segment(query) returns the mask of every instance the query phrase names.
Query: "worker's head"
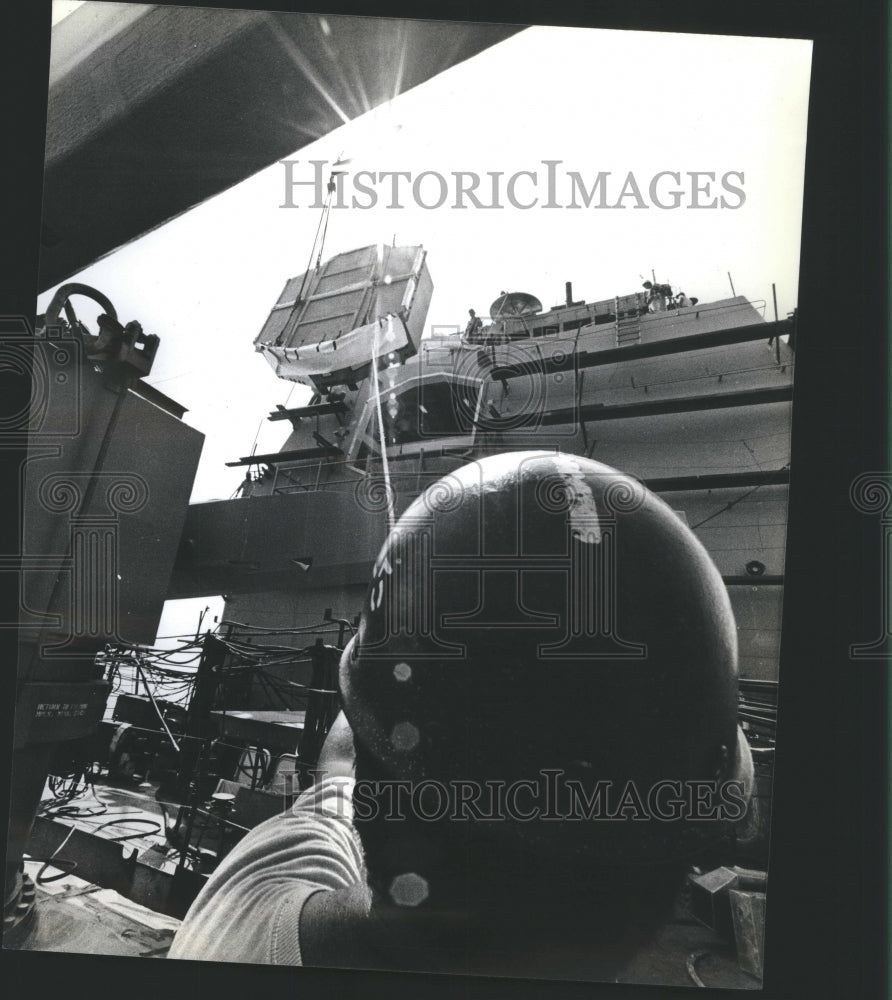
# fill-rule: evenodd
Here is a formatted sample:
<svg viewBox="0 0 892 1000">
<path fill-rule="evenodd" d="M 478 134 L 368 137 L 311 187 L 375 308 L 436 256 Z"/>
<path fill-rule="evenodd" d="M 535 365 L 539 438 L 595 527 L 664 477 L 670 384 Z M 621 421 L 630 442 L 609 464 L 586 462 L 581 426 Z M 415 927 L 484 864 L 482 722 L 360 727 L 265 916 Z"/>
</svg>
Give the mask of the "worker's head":
<svg viewBox="0 0 892 1000">
<path fill-rule="evenodd" d="M 475 310 L 472 308 L 468 310 L 469 314 L 472 318 L 476 316 Z"/>
<path fill-rule="evenodd" d="M 482 879 L 510 884 L 522 867 L 525 886 L 537 874 L 545 890 L 602 893 L 614 902 L 623 885 L 640 896 L 642 883 L 674 887 L 684 865 L 744 813 L 752 778 L 748 747 L 736 724 L 737 675 L 735 626 L 724 584 L 704 548 L 675 512 L 639 483 L 599 463 L 569 455 L 531 452 L 491 456 L 448 474 L 410 505 L 388 537 L 374 568 L 357 635 L 341 659 L 340 686 L 357 753 L 357 778 L 390 787 L 372 810 L 364 787 L 356 812 L 373 886 L 382 891 L 402 874 L 421 877 L 433 898 L 437 872 L 450 871 L 457 882 L 469 863 L 461 845 L 472 845 Z"/>
</svg>

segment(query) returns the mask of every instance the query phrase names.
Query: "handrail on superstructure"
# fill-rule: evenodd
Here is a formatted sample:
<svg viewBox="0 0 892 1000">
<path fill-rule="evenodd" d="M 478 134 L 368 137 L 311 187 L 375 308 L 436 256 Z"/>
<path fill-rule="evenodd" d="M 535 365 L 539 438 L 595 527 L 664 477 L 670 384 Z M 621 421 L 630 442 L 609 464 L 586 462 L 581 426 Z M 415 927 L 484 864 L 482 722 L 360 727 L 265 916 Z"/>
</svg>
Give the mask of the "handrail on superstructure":
<svg viewBox="0 0 892 1000">
<path fill-rule="evenodd" d="M 604 349 L 590 352 L 584 351 L 566 355 L 557 363 L 547 358 L 540 361 L 520 362 L 513 361 L 510 366 L 498 367 L 497 362 L 493 361 L 489 374 L 496 379 L 514 378 L 534 374 L 538 375 L 562 372 L 576 368 L 596 367 L 628 361 L 659 357 L 701 350 L 709 348 L 731 346 L 762 339 L 768 340 L 790 334 L 793 330 L 793 321 L 789 319 L 770 323 L 758 323 L 675 338 Z"/>
</svg>

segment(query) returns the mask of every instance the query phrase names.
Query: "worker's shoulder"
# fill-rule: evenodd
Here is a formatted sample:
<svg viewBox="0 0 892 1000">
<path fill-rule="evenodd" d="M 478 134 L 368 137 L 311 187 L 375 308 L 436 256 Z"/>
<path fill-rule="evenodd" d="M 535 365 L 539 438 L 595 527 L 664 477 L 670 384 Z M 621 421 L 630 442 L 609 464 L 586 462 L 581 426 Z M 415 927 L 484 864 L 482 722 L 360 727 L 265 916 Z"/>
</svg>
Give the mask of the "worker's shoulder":
<svg viewBox="0 0 892 1000">
<path fill-rule="evenodd" d="M 299 870 L 306 869 L 314 875 L 338 862 L 337 871 L 342 881 L 355 875 L 362 867 L 362 854 L 352 822 L 352 791 L 354 783 L 351 778 L 340 777 L 328 779 L 304 791 L 291 806 L 250 830 L 225 858 L 210 880 L 214 885 L 229 879 L 243 880 L 254 877 L 273 877 L 278 873 L 291 880 Z M 346 876 L 342 872 L 343 867 L 349 870 Z"/>
<path fill-rule="evenodd" d="M 373 930 L 370 914 L 371 894 L 366 884 L 362 882 L 329 891 L 318 891 L 309 896 L 302 909 L 300 916 L 299 934 L 304 965 L 347 967 L 364 961 L 363 955 L 369 951 L 368 940 Z"/>
</svg>

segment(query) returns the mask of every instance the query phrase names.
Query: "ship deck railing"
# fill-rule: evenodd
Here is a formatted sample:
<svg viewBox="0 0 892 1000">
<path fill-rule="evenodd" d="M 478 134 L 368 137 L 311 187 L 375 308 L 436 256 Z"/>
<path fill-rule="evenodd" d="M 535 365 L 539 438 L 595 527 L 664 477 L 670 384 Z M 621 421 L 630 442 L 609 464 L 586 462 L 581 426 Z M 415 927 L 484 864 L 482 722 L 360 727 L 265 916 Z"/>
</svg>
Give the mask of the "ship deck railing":
<svg viewBox="0 0 892 1000">
<path fill-rule="evenodd" d="M 485 327 L 468 346 L 478 347 L 501 343 L 571 335 L 584 336 L 614 327 L 628 315 L 623 311 L 618 319 L 615 310 L 604 311 L 605 302 L 599 302 L 573 306 L 560 306 L 535 316 L 500 319 Z M 645 311 L 637 314 L 640 323 L 671 317 L 688 317 L 692 315 L 696 318 L 719 311 L 726 312 L 734 308 L 753 308 L 763 320 L 767 303 L 765 299 L 751 300 L 739 297 L 743 300 L 736 306 L 729 306 L 727 301 L 670 308 L 654 312 Z M 504 324 L 503 331 L 498 331 L 499 324 Z"/>
</svg>

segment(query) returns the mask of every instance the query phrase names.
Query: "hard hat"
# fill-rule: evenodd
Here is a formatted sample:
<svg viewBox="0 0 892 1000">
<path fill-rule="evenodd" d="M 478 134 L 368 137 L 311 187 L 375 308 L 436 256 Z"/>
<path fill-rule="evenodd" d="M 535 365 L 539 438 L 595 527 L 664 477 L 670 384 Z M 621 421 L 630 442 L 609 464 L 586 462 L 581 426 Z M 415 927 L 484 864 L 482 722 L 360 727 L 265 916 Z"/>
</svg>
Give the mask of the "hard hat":
<svg viewBox="0 0 892 1000">
<path fill-rule="evenodd" d="M 439 480 L 410 505 L 389 535 L 376 562 L 356 636 L 341 659 L 340 682 L 343 705 L 358 748 L 382 775 L 419 781 L 499 783 L 552 781 L 556 813 L 578 801 L 577 787 L 590 799 L 601 788 L 598 840 L 606 856 L 634 862 L 673 857 L 725 829 L 722 822 L 742 817 L 752 788 L 752 763 L 746 741 L 737 725 L 737 651 L 735 623 L 723 581 L 703 546 L 674 511 L 637 481 L 605 465 L 578 456 L 549 452 L 518 452 L 481 458 Z M 524 837 L 549 837 L 548 823 L 528 823 Z"/>
</svg>

